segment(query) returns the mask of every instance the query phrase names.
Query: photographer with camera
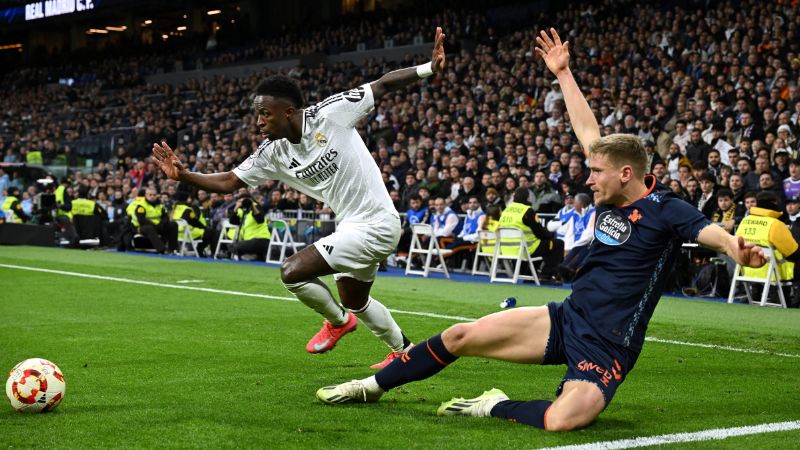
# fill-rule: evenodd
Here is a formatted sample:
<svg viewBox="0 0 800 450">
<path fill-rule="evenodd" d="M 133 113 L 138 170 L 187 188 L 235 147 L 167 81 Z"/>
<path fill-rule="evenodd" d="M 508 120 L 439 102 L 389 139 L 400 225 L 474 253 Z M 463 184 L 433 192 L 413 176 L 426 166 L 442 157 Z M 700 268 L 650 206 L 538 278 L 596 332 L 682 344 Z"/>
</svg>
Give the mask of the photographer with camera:
<svg viewBox="0 0 800 450">
<path fill-rule="evenodd" d="M 169 220 L 169 216 L 163 204 L 159 201 L 158 194 L 155 188 L 149 187 L 145 190 L 145 197 L 137 197 L 129 207 L 127 211 L 131 218 L 131 224 L 137 232 L 147 237 L 153 247 L 159 253 L 165 253 L 168 249 L 170 253 L 177 251 L 178 245 L 177 241 L 178 229 L 177 224 Z M 163 243 L 166 239 L 168 247 Z"/>
<path fill-rule="evenodd" d="M 240 225 L 239 239 L 234 243 L 232 251 L 240 257 L 246 254 L 254 254 L 257 260 L 265 260 L 270 238 L 270 233 L 267 220 L 264 211 L 262 211 L 259 205 L 250 198 L 249 194 L 245 194 L 237 200 L 235 211 L 230 220 L 231 224 Z"/>
</svg>

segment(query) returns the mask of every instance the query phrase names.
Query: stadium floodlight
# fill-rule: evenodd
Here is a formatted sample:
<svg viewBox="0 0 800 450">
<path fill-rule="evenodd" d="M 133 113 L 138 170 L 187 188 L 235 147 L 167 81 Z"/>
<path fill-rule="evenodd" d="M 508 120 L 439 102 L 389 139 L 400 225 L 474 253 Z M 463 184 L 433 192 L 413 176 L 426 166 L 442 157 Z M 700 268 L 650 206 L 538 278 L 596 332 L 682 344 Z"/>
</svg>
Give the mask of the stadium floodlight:
<svg viewBox="0 0 800 450">
<path fill-rule="evenodd" d="M 165 40 L 169 38 L 170 37 L 166 34 L 162 34 L 161 38 L 162 36 L 162 40 L 163 39 Z"/>
<path fill-rule="evenodd" d="M 106 26 L 105 29 L 111 31 L 117 31 L 119 32 L 127 30 L 127 26 L 118 26 L 120 27 L 112 26 Z"/>
<path fill-rule="evenodd" d="M 178 29 L 176 30 L 180 31 L 184 31 L 188 28 L 185 26 L 180 26 L 176 28 Z"/>
<path fill-rule="evenodd" d="M 109 31 L 104 29 L 96 29 L 92 28 L 86 31 L 87 34 L 108 34 Z"/>
<path fill-rule="evenodd" d="M 212 15 L 216 15 L 221 13 L 222 11 L 218 9 L 214 10 L 207 11 L 207 15 L 211 16 Z"/>
<path fill-rule="evenodd" d="M 148 25 L 152 24 L 153 21 L 149 19 L 148 19 L 143 22 L 143 25 Z"/>
</svg>

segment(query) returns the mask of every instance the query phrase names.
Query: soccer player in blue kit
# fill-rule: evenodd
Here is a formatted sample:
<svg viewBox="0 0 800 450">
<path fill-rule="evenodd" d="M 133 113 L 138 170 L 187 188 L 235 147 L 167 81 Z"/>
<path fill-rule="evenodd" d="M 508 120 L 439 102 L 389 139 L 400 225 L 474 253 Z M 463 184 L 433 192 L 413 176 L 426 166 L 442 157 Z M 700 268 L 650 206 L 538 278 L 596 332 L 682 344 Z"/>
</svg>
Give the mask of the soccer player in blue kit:
<svg viewBox="0 0 800 450">
<path fill-rule="evenodd" d="M 371 377 L 318 389 L 317 398 L 326 403 L 375 402 L 389 389 L 433 376 L 461 356 L 476 356 L 526 364 L 567 365 L 567 371 L 557 390 L 555 400 L 511 401 L 500 389 L 493 389 L 474 399 L 457 398 L 441 404 L 438 415 L 462 415 L 503 418 L 553 431 L 567 431 L 590 425 L 611 401 L 617 389 L 634 366 L 643 346 L 647 326 L 662 293 L 667 276 L 683 241 L 695 242 L 730 256 L 739 264 L 761 267 L 766 261 L 761 249 L 727 233 L 687 203 L 674 196 L 651 175 L 646 175 L 647 158 L 641 141 L 637 136 L 616 134 L 601 137 L 597 123 L 569 68 L 568 42 L 563 43 L 553 28 L 541 32 L 536 50 L 560 83 L 574 131 L 589 157 L 590 176 L 587 181 L 593 192 L 597 211 L 595 234 L 586 262 L 573 282 L 571 294 L 561 303 L 507 310 L 486 316 L 474 322 L 457 324 L 416 346 Z"/>
</svg>

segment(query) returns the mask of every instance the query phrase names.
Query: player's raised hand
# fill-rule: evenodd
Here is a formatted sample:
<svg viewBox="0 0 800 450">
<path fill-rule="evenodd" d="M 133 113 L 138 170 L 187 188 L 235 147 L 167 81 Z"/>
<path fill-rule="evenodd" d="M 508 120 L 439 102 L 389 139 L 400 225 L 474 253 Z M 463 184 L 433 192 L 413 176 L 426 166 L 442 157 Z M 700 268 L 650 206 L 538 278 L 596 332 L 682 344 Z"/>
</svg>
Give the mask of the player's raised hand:
<svg viewBox="0 0 800 450">
<path fill-rule="evenodd" d="M 183 165 L 165 141 L 160 142 L 162 143 L 154 143 L 152 159 L 165 174 L 170 178 L 179 182 L 179 176 L 181 171 L 185 170 Z"/>
<path fill-rule="evenodd" d="M 737 248 L 736 250 L 738 258 L 736 258 L 740 264 L 751 267 L 757 268 L 762 266 L 768 261 L 764 254 L 762 248 L 751 243 L 745 241 L 743 237 L 740 236 L 736 238 L 737 240 Z"/>
<path fill-rule="evenodd" d="M 441 27 L 437 27 L 436 30 L 435 43 L 432 55 L 432 62 L 431 67 L 434 72 L 439 73 L 443 71 L 445 64 L 446 60 L 444 48 L 444 40 L 446 35 L 443 32 Z"/>
<path fill-rule="evenodd" d="M 563 70 L 568 69 L 569 65 L 569 58 L 568 41 L 563 43 L 558 34 L 554 28 L 550 28 L 550 33 L 552 37 L 544 30 L 540 31 L 540 36 L 535 37 L 539 46 L 534 49 L 544 60 L 548 68 L 554 75 L 558 75 Z"/>
</svg>

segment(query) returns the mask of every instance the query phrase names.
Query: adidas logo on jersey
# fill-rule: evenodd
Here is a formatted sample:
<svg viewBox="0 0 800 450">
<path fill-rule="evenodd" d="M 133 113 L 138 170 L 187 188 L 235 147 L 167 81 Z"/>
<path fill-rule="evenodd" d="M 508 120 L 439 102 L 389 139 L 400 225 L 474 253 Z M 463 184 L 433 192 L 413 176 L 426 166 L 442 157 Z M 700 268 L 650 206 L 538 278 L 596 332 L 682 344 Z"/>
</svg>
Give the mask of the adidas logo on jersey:
<svg viewBox="0 0 800 450">
<path fill-rule="evenodd" d="M 323 248 L 330 254 L 332 254 L 333 248 L 333 246 L 331 245 L 323 245 Z"/>
<path fill-rule="evenodd" d="M 289 166 L 290 169 L 293 169 L 299 166 L 300 164 L 297 160 L 293 158 L 292 161 Z"/>
</svg>

